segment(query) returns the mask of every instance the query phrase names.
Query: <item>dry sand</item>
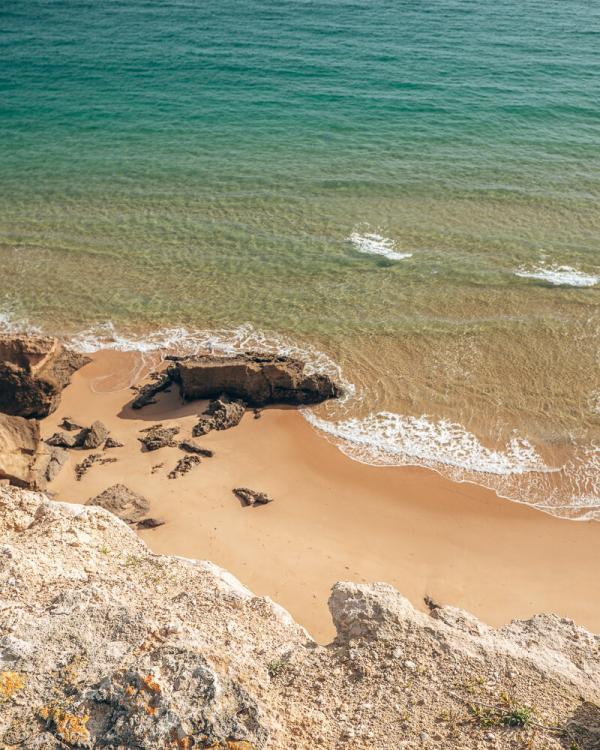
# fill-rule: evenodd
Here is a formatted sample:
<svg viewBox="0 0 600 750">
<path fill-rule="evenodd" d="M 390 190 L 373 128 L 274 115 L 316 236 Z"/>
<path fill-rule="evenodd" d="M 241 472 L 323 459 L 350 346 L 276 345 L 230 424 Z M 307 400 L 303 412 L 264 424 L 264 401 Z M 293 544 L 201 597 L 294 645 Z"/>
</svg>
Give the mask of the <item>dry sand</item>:
<svg viewBox="0 0 600 750">
<path fill-rule="evenodd" d="M 159 402 L 136 412 L 128 408 L 132 372 L 137 378 L 153 365 L 135 353 L 101 352 L 77 374 L 64 393 L 60 409 L 42 424 L 45 437 L 53 432 L 64 415 L 86 425 L 99 418 L 125 446 L 104 452 L 118 461 L 91 468 L 81 481 L 75 481 L 74 465 L 89 452 L 76 450 L 50 488 L 59 500 L 82 503 L 118 481 L 151 500 L 151 515 L 166 520 L 164 527 L 139 532 L 153 551 L 210 560 L 230 571 L 257 594 L 266 594 L 282 605 L 322 643 L 334 635 L 326 604 L 331 585 L 338 580 L 389 582 L 420 607 L 426 594 L 440 602 L 465 608 L 493 626 L 543 611 L 568 616 L 595 632 L 600 632 L 600 523 L 561 520 L 508 501 L 476 485 L 454 483 L 427 469 L 372 467 L 352 461 L 320 435 L 293 409 L 266 408 L 258 420 L 249 411 L 236 429 L 211 433 L 199 440 L 216 454 L 177 480 L 166 476 L 184 454 L 176 447 L 142 453 L 138 431 L 158 422 L 181 427 L 181 437 L 189 437 L 203 402 L 182 405 L 176 388 L 159 397 Z M 268 492 L 276 501 L 266 506 L 243 508 L 231 492 L 237 485 Z"/>
</svg>

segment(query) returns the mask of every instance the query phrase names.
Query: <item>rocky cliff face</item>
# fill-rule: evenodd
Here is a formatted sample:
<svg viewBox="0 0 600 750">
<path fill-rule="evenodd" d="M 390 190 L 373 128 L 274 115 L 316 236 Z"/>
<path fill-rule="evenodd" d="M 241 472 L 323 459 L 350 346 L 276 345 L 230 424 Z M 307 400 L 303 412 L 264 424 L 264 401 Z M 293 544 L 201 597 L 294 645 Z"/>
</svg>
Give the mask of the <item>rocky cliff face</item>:
<svg viewBox="0 0 600 750">
<path fill-rule="evenodd" d="M 545 614 L 494 631 L 463 611 L 433 606 L 430 616 L 419 612 L 390 585 L 339 583 L 332 592 L 329 606 L 338 632 L 334 644 L 318 646 L 287 613 L 267 598 L 255 596 L 232 577 L 211 563 L 154 555 L 128 527 L 104 509 L 53 503 L 40 493 L 0 486 L 0 742 L 4 748 L 216 748 L 246 750 L 269 748 L 380 750 L 404 748 L 599 748 L 600 639 L 567 620 Z"/>
</svg>

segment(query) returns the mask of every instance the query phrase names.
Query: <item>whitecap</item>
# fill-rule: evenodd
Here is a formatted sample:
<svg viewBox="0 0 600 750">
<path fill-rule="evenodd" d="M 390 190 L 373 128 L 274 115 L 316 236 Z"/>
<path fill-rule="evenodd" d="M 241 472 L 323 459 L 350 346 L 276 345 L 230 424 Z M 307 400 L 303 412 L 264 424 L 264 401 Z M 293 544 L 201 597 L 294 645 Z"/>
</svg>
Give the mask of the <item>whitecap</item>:
<svg viewBox="0 0 600 750">
<path fill-rule="evenodd" d="M 362 234 L 356 231 L 350 235 L 349 240 L 360 253 L 380 255 L 392 260 L 400 260 L 412 257 L 413 254 L 409 252 L 398 252 L 395 248 L 395 243 L 393 240 L 376 233 L 366 233 Z"/>
<path fill-rule="evenodd" d="M 600 276 L 585 273 L 570 266 L 563 265 L 561 266 L 555 264 L 550 266 L 539 266 L 531 270 L 521 267 L 514 272 L 518 277 L 530 278 L 544 281 L 555 286 L 592 287 L 600 282 Z"/>
<path fill-rule="evenodd" d="M 361 419 L 354 418 L 333 422 L 318 417 L 311 410 L 304 410 L 304 415 L 313 426 L 338 440 L 340 449 L 351 458 L 366 463 L 378 465 L 418 465 L 432 468 L 451 467 L 468 472 L 504 475 L 555 471 L 546 465 L 528 440 L 514 436 L 502 450 L 493 450 L 483 445 L 476 436 L 457 424 L 444 419 L 434 420 L 426 416 L 414 417 L 388 412 L 380 412 Z"/>
</svg>

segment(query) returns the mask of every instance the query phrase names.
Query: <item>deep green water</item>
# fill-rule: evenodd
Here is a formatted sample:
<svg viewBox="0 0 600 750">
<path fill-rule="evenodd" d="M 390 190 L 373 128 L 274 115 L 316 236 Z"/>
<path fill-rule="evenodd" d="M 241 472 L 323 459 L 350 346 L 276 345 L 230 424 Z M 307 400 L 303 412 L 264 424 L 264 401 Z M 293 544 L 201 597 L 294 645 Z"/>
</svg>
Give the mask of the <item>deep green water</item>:
<svg viewBox="0 0 600 750">
<path fill-rule="evenodd" d="M 581 504 L 585 515 L 600 499 L 600 186 L 600 5 L 576 0 L 442 0 L 403 2 L 388 0 L 210 0 L 190 2 L 4 0 L 0 5 L 1 52 L 0 59 L 0 320 L 11 326 L 31 325 L 70 336 L 110 321 L 119 335 L 143 337 L 162 328 L 185 327 L 178 340 L 206 340 L 206 331 L 227 329 L 219 336 L 241 341 L 240 326 L 326 352 L 357 387 L 357 396 L 328 414 L 327 429 L 353 441 L 345 449 L 362 460 L 433 465 L 458 479 L 474 478 L 513 498 L 554 507 Z M 374 247 L 411 256 L 398 259 L 358 251 L 369 234 L 379 235 Z M 550 474 L 530 470 L 541 466 L 564 469 Z M 331 419 L 357 419 L 332 427 Z"/>
</svg>

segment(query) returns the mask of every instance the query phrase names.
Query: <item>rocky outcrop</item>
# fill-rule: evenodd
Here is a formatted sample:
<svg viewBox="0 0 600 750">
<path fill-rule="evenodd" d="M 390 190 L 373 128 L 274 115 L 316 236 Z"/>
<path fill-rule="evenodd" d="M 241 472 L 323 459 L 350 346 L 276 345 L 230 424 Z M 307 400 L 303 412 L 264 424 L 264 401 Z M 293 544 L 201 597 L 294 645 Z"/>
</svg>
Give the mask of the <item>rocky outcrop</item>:
<svg viewBox="0 0 600 750">
<path fill-rule="evenodd" d="M 39 423 L 35 420 L 28 420 L 22 417 L 12 416 L 0 413 L 0 479 L 8 480 L 13 485 L 35 489 L 45 489 L 46 485 L 58 474 L 67 457 L 67 452 L 57 447 L 47 446 L 41 442 Z"/>
<path fill-rule="evenodd" d="M 194 427 L 192 433 L 195 438 L 206 434 L 213 430 L 221 431 L 237 426 L 241 420 L 246 410 L 246 404 L 242 401 L 238 399 L 232 399 L 226 395 L 222 397 L 211 401 L 205 411 L 200 415 L 198 423 Z"/>
<path fill-rule="evenodd" d="M 28 418 L 44 418 L 57 408 L 62 390 L 69 382 L 71 375 L 88 361 L 86 357 L 65 348 L 54 338 L 31 336 L 0 336 L 0 412 Z"/>
<path fill-rule="evenodd" d="M 181 429 L 177 426 L 168 428 L 162 426 L 162 424 L 158 424 L 143 430 L 143 436 L 138 439 L 147 451 L 154 451 L 164 447 L 174 447 L 176 444 L 175 437 Z"/>
<path fill-rule="evenodd" d="M 201 445 L 199 441 L 193 438 L 188 438 L 180 442 L 179 445 L 180 450 L 205 457 L 209 458 L 214 456 L 214 451 Z"/>
<path fill-rule="evenodd" d="M 0 486 L 0 745 L 30 749 L 89 748 L 263 750 L 463 750 L 536 748 L 594 750 L 600 740 L 600 638 L 555 615 L 540 615 L 495 630 L 453 607 L 437 607 L 431 616 L 418 611 L 390 585 L 341 583 L 334 586 L 329 605 L 338 634 L 332 644 L 320 647 L 286 612 L 267 598 L 255 596 L 228 573 L 210 563 L 152 554 L 128 526 L 102 508 L 50 502 L 41 494 Z"/>
<path fill-rule="evenodd" d="M 132 491 L 123 484 L 117 484 L 108 488 L 98 495 L 90 499 L 87 504 L 100 507 L 106 509 L 128 523 L 137 523 L 141 521 L 147 513 L 150 507 L 150 503 L 146 498 Z"/>
<path fill-rule="evenodd" d="M 240 399 L 254 407 L 277 403 L 298 404 L 313 404 L 341 395 L 341 387 L 326 374 L 307 372 L 305 363 L 287 356 L 263 355 L 249 352 L 233 356 L 220 356 L 210 355 L 177 361 L 176 366 L 182 394 L 185 399 L 214 398 L 224 393 L 234 398 Z"/>
<path fill-rule="evenodd" d="M 233 488 L 233 493 L 240 501 L 245 506 L 251 506 L 268 504 L 274 500 L 265 493 L 246 488 Z"/>
<path fill-rule="evenodd" d="M 136 398 L 131 403 L 132 408 L 138 410 L 150 404 L 156 403 L 156 396 L 160 393 L 168 389 L 172 384 L 177 374 L 176 369 L 171 367 L 161 373 L 157 373 L 152 381 L 142 386 L 138 389 Z"/>
</svg>

